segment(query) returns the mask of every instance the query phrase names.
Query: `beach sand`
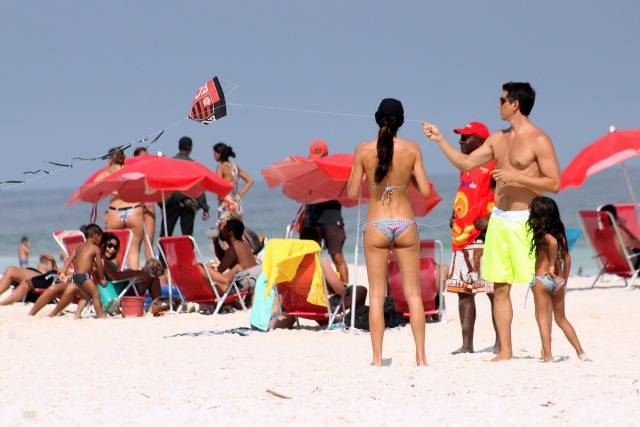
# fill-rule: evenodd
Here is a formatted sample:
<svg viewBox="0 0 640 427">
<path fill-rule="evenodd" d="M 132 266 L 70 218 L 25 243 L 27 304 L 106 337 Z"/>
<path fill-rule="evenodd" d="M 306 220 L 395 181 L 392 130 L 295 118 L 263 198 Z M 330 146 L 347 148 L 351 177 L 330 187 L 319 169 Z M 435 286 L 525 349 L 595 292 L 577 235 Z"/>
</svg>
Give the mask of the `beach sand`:
<svg viewBox="0 0 640 427">
<path fill-rule="evenodd" d="M 563 361 L 546 365 L 536 361 L 540 348 L 531 295 L 524 309 L 525 286 L 513 288 L 514 312 L 513 335 L 515 360 L 498 364 L 488 362 L 493 336 L 487 297 L 479 294 L 474 354 L 450 355 L 461 343 L 456 295 L 447 294 L 448 322 L 427 325 L 428 368 L 416 368 L 410 327 L 386 330 L 384 348 L 387 368 L 371 368 L 370 363 L 370 339 L 367 333 L 353 334 L 342 330 L 320 331 L 311 327 L 312 322 L 303 322 L 303 330 L 280 330 L 267 333 L 253 332 L 248 335 L 210 333 L 248 326 L 248 311 L 214 316 L 187 314 L 145 318 L 74 321 L 70 314 L 55 319 L 26 317 L 28 308 L 21 304 L 0 308 L 0 345 L 4 352 L 0 372 L 0 425 L 151 425 L 330 425 L 640 425 L 640 341 L 638 337 L 640 291 L 622 290 L 622 281 L 610 282 L 590 291 L 591 278 L 572 278 L 567 299 L 567 313 L 593 363 L 580 362 L 560 331 L 554 326 L 553 355 L 569 357 Z M 277 397 L 268 390 L 289 398 Z"/>
</svg>

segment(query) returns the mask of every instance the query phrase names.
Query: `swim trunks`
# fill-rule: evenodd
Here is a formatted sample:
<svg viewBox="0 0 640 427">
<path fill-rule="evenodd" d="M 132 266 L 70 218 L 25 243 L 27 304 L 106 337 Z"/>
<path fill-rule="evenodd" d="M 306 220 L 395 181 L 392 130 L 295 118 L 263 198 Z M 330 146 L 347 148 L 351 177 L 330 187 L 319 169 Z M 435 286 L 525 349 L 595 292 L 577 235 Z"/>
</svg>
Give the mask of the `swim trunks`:
<svg viewBox="0 0 640 427">
<path fill-rule="evenodd" d="M 482 241 L 476 239 L 476 241 L 459 250 L 453 251 L 449 270 L 449 274 L 446 280 L 446 288 L 448 292 L 472 294 L 482 292 L 493 293 L 493 284 L 481 278 L 481 271 L 480 267 L 484 245 Z"/>
<path fill-rule="evenodd" d="M 535 272 L 535 258 L 531 251 L 532 233 L 526 223 L 529 216 L 528 210 L 514 211 L 504 211 L 494 207 L 489 221 L 485 241 L 484 251 L 481 264 L 481 273 L 484 280 L 495 283 L 522 284 L 529 284 Z"/>
<path fill-rule="evenodd" d="M 77 286 L 82 287 L 80 286 L 92 277 L 87 273 L 74 273 L 72 277 L 73 281 Z"/>
</svg>

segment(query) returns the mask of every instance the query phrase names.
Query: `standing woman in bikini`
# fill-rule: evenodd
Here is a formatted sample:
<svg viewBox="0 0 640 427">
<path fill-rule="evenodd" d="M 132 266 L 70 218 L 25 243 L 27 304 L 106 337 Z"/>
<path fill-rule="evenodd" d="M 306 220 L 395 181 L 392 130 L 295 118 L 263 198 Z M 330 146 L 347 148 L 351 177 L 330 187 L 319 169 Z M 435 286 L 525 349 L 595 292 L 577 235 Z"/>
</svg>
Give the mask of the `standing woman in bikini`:
<svg viewBox="0 0 640 427">
<path fill-rule="evenodd" d="M 131 248 L 128 254 L 127 266 L 132 269 L 136 270 L 140 268 L 140 249 L 144 234 L 143 204 L 126 202 L 119 197 L 117 192 L 112 192 L 111 199 L 109 205 L 105 213 L 104 220 L 107 229 L 130 229 L 133 233 L 131 244 Z M 123 151 L 117 147 L 109 149 L 107 170 L 98 176 L 94 181 L 98 182 L 103 180 L 120 169 L 124 167 L 125 156 Z"/>
<path fill-rule="evenodd" d="M 231 218 L 242 220 L 244 212 L 241 201 L 242 198 L 254 183 L 253 178 L 240 168 L 231 158 L 235 158 L 235 154 L 232 147 L 222 142 L 219 142 L 213 146 L 214 158 L 219 164 L 215 172 L 234 186 L 233 190 L 225 197 L 219 200 L 219 215 L 218 222 L 222 223 Z M 244 181 L 244 185 L 239 190 L 239 180 Z"/>
<path fill-rule="evenodd" d="M 382 344 L 385 325 L 383 307 L 386 294 L 389 252 L 392 244 L 397 255 L 404 293 L 410 309 L 410 321 L 416 348 L 416 363 L 420 366 L 426 366 L 425 343 L 425 319 L 419 277 L 420 238 L 413 211 L 407 197 L 407 188 L 411 183 L 421 195 L 429 195 L 430 189 L 419 146 L 415 143 L 401 139 L 396 136 L 398 128 L 404 123 L 403 105 L 397 100 L 388 98 L 383 100 L 374 116 L 379 127 L 377 140 L 361 143 L 356 148 L 353 168 L 347 187 L 348 195 L 353 198 L 358 197 L 364 174 L 369 185 L 371 196 L 368 206 L 367 220 L 363 228 L 364 249 L 369 283 L 370 310 L 369 319 L 373 352 L 372 365 L 382 366 Z"/>
</svg>

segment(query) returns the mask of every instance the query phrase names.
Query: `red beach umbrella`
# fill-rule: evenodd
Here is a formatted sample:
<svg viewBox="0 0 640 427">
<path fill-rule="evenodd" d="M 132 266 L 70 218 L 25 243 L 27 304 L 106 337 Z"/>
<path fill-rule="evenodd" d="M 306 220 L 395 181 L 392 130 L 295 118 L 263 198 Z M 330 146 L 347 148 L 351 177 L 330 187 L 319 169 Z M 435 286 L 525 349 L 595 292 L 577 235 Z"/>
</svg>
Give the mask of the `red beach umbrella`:
<svg viewBox="0 0 640 427">
<path fill-rule="evenodd" d="M 99 182 L 94 181 L 102 170 L 90 176 L 81 187 L 72 194 L 67 204 L 73 204 L 81 201 L 90 202 L 96 202 L 115 191 L 123 200 L 131 202 L 158 202 L 163 200 L 174 191 L 180 191 L 191 197 L 196 197 L 206 191 L 213 192 L 222 198 L 232 190 L 232 185 L 205 166 L 197 162 L 157 156 L 138 156 L 126 162 L 124 167 Z"/>
<path fill-rule="evenodd" d="M 273 188 L 281 185 L 286 196 L 300 203 L 311 204 L 332 200 L 338 200 L 344 207 L 352 207 L 358 205 L 358 200 L 349 198 L 346 191 L 346 184 L 349 178 L 354 158 L 352 154 L 340 153 L 314 159 L 297 156 L 292 156 L 261 171 L 269 187 Z M 413 209 L 416 216 L 424 216 L 434 208 L 441 200 L 430 181 L 431 193 L 427 196 L 422 196 L 413 187 L 409 188 L 408 196 Z M 367 202 L 370 196 L 368 186 L 365 181 L 362 186 L 361 201 Z"/>
<path fill-rule="evenodd" d="M 632 130 L 617 131 L 613 128 L 608 134 L 595 141 L 582 150 L 569 164 L 563 171 L 561 175 L 561 191 L 570 188 L 576 188 L 582 185 L 586 178 L 614 165 L 621 164 L 623 168 L 625 176 L 633 202 L 635 203 L 635 196 L 628 173 L 623 162 L 639 155 L 640 155 L 640 129 Z"/>
</svg>

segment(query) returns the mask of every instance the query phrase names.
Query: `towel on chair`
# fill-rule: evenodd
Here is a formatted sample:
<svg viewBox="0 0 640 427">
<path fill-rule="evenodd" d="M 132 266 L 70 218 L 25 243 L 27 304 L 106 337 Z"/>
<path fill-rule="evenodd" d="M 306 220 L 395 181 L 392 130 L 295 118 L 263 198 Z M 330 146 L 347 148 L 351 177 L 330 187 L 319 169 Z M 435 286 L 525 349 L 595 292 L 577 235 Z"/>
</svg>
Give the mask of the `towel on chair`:
<svg viewBox="0 0 640 427">
<path fill-rule="evenodd" d="M 293 280 L 296 275 L 299 266 L 304 257 L 311 253 L 315 253 L 315 267 L 312 282 L 307 300 L 309 303 L 322 306 L 327 306 L 328 302 L 324 291 L 323 280 L 320 258 L 320 247 L 316 242 L 308 240 L 284 239 L 270 239 L 266 246 L 262 266 L 267 279 L 266 288 L 264 293 L 265 298 L 276 284 Z"/>
</svg>

